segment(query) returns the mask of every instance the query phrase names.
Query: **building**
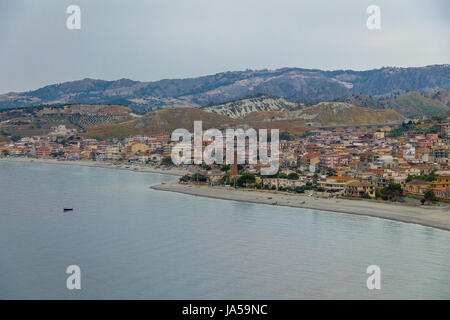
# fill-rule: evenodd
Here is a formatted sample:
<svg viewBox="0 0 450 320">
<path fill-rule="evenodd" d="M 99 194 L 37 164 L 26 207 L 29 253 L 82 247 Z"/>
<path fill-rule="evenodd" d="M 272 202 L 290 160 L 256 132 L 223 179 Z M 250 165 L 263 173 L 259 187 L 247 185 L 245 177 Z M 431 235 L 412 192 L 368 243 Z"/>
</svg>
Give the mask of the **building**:
<svg viewBox="0 0 450 320">
<path fill-rule="evenodd" d="M 375 186 L 369 183 L 363 182 L 355 181 L 347 184 L 344 194 L 349 197 L 353 197 L 362 198 L 368 196 L 371 198 L 375 198 L 375 193 L 376 189 Z"/>
<path fill-rule="evenodd" d="M 442 124 L 438 124 L 440 135 L 441 137 L 448 138 L 450 137 L 450 123 L 440 123 Z"/>
<path fill-rule="evenodd" d="M 339 160 L 339 156 L 336 154 L 330 154 L 328 155 L 324 155 L 320 156 L 319 167 L 320 170 L 323 171 L 327 169 L 328 168 L 335 168 L 337 165 Z"/>
<path fill-rule="evenodd" d="M 411 181 L 406 183 L 404 189 L 405 193 L 411 194 L 413 195 L 422 196 L 426 190 L 430 189 L 432 185 L 428 182 L 421 180 L 413 180 Z"/>
<path fill-rule="evenodd" d="M 324 180 L 318 182 L 318 187 L 319 187 L 325 190 L 336 191 L 343 191 L 345 190 L 348 183 L 354 181 L 351 177 L 329 176 L 331 177 L 328 177 Z"/>
</svg>

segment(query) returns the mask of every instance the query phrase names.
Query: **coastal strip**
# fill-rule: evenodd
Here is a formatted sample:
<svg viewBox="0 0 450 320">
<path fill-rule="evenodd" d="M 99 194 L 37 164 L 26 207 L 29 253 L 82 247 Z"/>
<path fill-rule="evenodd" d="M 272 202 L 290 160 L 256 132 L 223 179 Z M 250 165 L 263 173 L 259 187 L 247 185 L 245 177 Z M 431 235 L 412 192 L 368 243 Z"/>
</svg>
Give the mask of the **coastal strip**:
<svg viewBox="0 0 450 320">
<path fill-rule="evenodd" d="M 18 157 L 9 157 L 7 158 L 0 158 L 0 161 L 12 162 L 39 163 L 49 164 L 70 165 L 74 165 L 83 166 L 104 168 L 126 170 L 151 173 L 164 174 L 176 176 L 182 176 L 190 172 L 186 170 L 175 168 L 157 168 L 153 166 L 145 166 L 129 164 L 114 165 L 113 163 L 88 160 L 79 160 L 73 161 L 69 160 L 63 161 L 59 161 L 55 159 L 32 158 Z"/>
<path fill-rule="evenodd" d="M 418 224 L 443 230 L 450 231 L 450 210 L 447 204 L 438 207 L 432 206 L 415 206 L 377 201 L 315 198 L 310 196 L 297 194 L 279 193 L 272 192 L 229 188 L 230 187 L 215 187 L 198 185 L 173 183 L 153 186 L 151 188 L 155 190 L 174 192 L 197 196 L 219 199 L 270 205 L 286 206 L 290 207 L 311 209 L 336 213 L 352 214 L 379 218 L 408 223 Z"/>
</svg>

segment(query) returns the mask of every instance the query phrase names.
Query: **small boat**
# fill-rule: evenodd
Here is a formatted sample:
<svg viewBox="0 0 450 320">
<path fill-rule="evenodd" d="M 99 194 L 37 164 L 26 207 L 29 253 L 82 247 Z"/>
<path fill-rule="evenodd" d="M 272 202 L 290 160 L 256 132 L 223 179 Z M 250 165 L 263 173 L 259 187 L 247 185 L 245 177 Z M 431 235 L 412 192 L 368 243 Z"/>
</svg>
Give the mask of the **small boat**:
<svg viewBox="0 0 450 320">
<path fill-rule="evenodd" d="M 272 205 L 277 205 L 277 202 L 273 202 Z"/>
<path fill-rule="evenodd" d="M 73 211 L 73 208 L 63 208 L 63 210 L 64 212 L 69 211 Z"/>
</svg>

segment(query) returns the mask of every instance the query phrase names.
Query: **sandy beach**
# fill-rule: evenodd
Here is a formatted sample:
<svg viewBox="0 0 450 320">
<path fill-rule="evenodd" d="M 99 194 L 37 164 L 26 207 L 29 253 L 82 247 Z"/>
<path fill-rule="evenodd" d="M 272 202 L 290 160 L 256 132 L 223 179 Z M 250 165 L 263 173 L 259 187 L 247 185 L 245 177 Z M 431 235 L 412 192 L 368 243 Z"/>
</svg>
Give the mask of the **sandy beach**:
<svg viewBox="0 0 450 320">
<path fill-rule="evenodd" d="M 72 161 L 68 160 L 64 161 L 59 161 L 54 159 L 34 158 L 16 157 L 18 158 L 10 157 L 5 158 L 0 158 L 0 161 L 27 162 L 43 163 L 50 164 L 69 165 L 73 165 L 95 167 L 108 168 L 134 171 L 154 173 L 174 175 L 177 176 L 182 176 L 189 173 L 187 170 L 176 168 L 157 168 L 153 166 L 131 165 L 126 164 L 116 165 L 112 163 L 104 161 L 99 161 L 99 162 L 88 160 L 82 160 Z"/>
<path fill-rule="evenodd" d="M 312 209 L 337 213 L 353 214 L 380 218 L 409 223 L 413 223 L 444 230 L 450 231 L 450 208 L 448 204 L 442 204 L 439 206 L 416 206 L 376 201 L 358 200 L 314 198 L 308 195 L 296 194 L 279 193 L 268 191 L 261 191 L 237 189 L 226 187 L 216 187 L 181 184 L 176 183 L 153 186 L 153 189 L 158 190 L 182 193 L 196 196 L 263 204 L 285 206 Z"/>
<path fill-rule="evenodd" d="M 320 210 L 329 212 L 362 215 L 422 225 L 450 231 L 450 205 L 443 203 L 438 206 L 417 206 L 369 200 L 359 200 L 314 198 L 304 194 L 292 194 L 275 191 L 235 189 L 227 187 L 215 187 L 174 183 L 155 186 L 151 187 L 156 190 L 175 192 L 198 196 L 227 200 L 239 201 L 262 204 L 294 207 Z M 132 165 L 117 165 L 107 162 L 97 162 L 88 160 L 68 161 L 59 161 L 54 159 L 30 158 L 19 157 L 15 158 L 0 158 L 0 161 L 28 162 L 66 165 L 75 165 L 106 168 L 180 176 L 190 173 L 186 170 L 177 168 L 166 169 L 148 166 Z"/>
</svg>

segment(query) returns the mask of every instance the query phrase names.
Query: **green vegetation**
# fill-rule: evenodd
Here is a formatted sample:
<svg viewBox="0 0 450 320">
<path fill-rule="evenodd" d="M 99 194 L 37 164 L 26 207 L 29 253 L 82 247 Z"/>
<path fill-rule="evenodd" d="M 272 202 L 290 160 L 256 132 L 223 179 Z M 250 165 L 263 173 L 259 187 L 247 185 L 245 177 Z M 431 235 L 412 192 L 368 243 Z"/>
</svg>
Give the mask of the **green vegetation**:
<svg viewBox="0 0 450 320">
<path fill-rule="evenodd" d="M 299 175 L 296 173 L 291 173 L 286 177 L 290 180 L 297 180 L 299 179 Z"/>
<path fill-rule="evenodd" d="M 382 198 L 382 194 L 380 190 L 378 189 L 376 189 L 375 192 L 375 199 L 379 199 Z"/>
<path fill-rule="evenodd" d="M 229 171 L 231 167 L 230 166 L 229 164 L 225 164 L 223 165 L 222 165 L 220 170 L 224 172 L 225 172 Z"/>
<path fill-rule="evenodd" d="M 302 186 L 299 186 L 295 188 L 295 191 L 301 190 L 305 191 L 307 190 L 311 190 L 313 189 L 313 185 L 312 182 L 306 182 L 306 184 Z"/>
<path fill-rule="evenodd" d="M 433 190 L 431 189 L 429 189 L 424 192 L 424 199 L 423 197 L 424 202 L 432 203 L 436 201 L 437 199 Z"/>
<path fill-rule="evenodd" d="M 435 100 L 425 97 L 418 93 L 414 92 L 410 92 L 399 96 L 392 100 L 392 105 L 393 109 L 410 118 L 418 117 L 424 115 L 428 115 L 428 116 L 440 114 L 449 110 L 448 107 L 439 101 Z"/>
<path fill-rule="evenodd" d="M 231 180 L 231 176 L 229 175 L 225 175 L 221 178 L 220 183 L 223 185 L 230 185 L 232 181 Z"/>
<path fill-rule="evenodd" d="M 392 183 L 389 184 L 389 185 L 381 189 L 381 195 L 383 200 L 385 200 L 398 201 L 402 199 L 403 194 L 403 190 L 400 184 Z"/>
<path fill-rule="evenodd" d="M 433 170 L 433 172 L 429 175 L 408 175 L 406 182 L 409 182 L 413 180 L 420 180 L 428 182 L 436 181 L 436 177 L 435 172 L 437 170 Z"/>
<path fill-rule="evenodd" d="M 411 121 L 407 122 L 409 123 L 404 123 L 399 127 L 394 129 L 390 132 L 389 137 L 397 137 L 401 136 L 404 132 L 411 131 L 415 131 L 424 134 L 437 133 L 438 131 L 437 127 L 433 124 L 428 121 L 429 125 L 425 128 L 417 126 L 420 124 L 428 123 L 426 122 L 419 122 L 416 124 Z"/>
<path fill-rule="evenodd" d="M 289 132 L 285 131 L 283 132 L 281 132 L 279 136 L 279 140 L 281 140 L 292 141 L 293 139 L 293 138 Z"/>
<path fill-rule="evenodd" d="M 366 192 L 364 193 L 363 193 L 361 197 L 364 199 L 370 199 L 370 197 L 368 193 Z"/>
<path fill-rule="evenodd" d="M 255 183 L 256 179 L 255 175 L 254 175 L 250 173 L 245 172 L 238 178 L 237 182 L 238 186 L 247 186 Z"/>
<path fill-rule="evenodd" d="M 326 174 L 328 177 L 332 176 L 336 176 L 337 174 L 336 170 L 333 168 L 329 168 L 331 167 L 327 168 L 326 173 Z"/>
<path fill-rule="evenodd" d="M 198 182 L 205 182 L 207 181 L 207 177 L 203 175 L 199 174 L 193 174 L 192 176 L 188 175 L 185 175 L 181 177 L 179 181 L 182 182 L 191 182 L 189 181 Z"/>
<path fill-rule="evenodd" d="M 164 158 L 161 163 L 163 165 L 169 166 L 173 165 L 173 163 L 170 156 L 165 158 Z"/>
</svg>

